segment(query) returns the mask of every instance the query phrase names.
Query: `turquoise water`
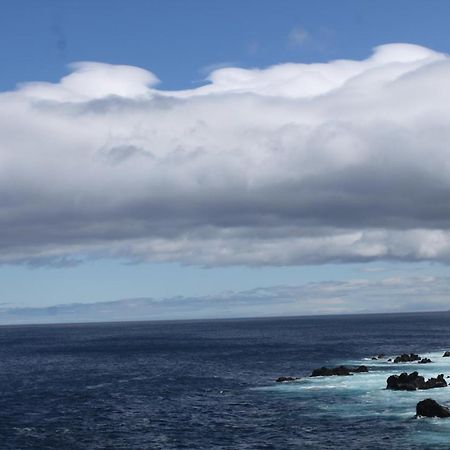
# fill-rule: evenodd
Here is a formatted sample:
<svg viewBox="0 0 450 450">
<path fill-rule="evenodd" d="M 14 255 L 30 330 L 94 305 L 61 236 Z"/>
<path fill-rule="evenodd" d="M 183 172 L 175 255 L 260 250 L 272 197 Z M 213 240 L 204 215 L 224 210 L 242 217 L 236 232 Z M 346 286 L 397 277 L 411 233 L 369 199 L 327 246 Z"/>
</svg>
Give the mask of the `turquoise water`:
<svg viewBox="0 0 450 450">
<path fill-rule="evenodd" d="M 428 396 L 450 406 L 450 387 L 409 393 L 385 390 L 387 376 L 417 370 L 427 378 L 442 373 L 450 376 L 450 358 L 442 358 L 443 351 L 450 350 L 450 313 L 349 316 L 271 319 L 28 326 L 0 327 L 0 449 L 294 449 L 303 448 L 332 449 L 336 448 L 365 449 L 429 449 L 450 448 L 450 419 L 414 419 L 416 403 Z M 341 365 L 368 365 L 370 372 L 346 377 L 307 377 L 315 367 Z M 388 363 L 369 359 L 373 354 L 386 353 L 386 358 L 413 351 L 434 361 L 428 365 Z M 280 374 L 304 377 L 295 382 L 279 384 L 274 381 Z"/>
<path fill-rule="evenodd" d="M 443 358 L 443 349 L 436 351 L 426 352 L 426 356 L 433 360 L 432 364 L 419 365 L 415 363 L 396 364 L 387 362 L 387 359 L 397 355 L 388 355 L 382 360 L 373 361 L 369 358 L 347 359 L 338 362 L 350 366 L 366 365 L 369 369 L 369 373 L 360 373 L 347 377 L 306 377 L 295 382 L 285 383 L 259 388 L 264 391 L 314 404 L 310 414 L 319 421 L 328 420 L 332 417 L 337 417 L 355 425 L 365 421 L 374 423 L 374 432 L 382 432 L 387 422 L 398 428 L 399 435 L 391 437 L 396 441 L 395 447 L 402 445 L 406 447 L 415 446 L 422 447 L 430 445 L 450 448 L 450 420 L 434 419 L 414 419 L 416 403 L 426 398 L 432 398 L 443 404 L 450 405 L 450 388 L 445 388 L 411 392 L 386 390 L 386 378 L 393 374 L 408 373 L 416 370 L 427 379 L 441 373 L 450 374 L 450 358 Z M 390 441 L 388 433 L 383 439 Z M 356 435 L 353 439 L 361 438 Z"/>
</svg>

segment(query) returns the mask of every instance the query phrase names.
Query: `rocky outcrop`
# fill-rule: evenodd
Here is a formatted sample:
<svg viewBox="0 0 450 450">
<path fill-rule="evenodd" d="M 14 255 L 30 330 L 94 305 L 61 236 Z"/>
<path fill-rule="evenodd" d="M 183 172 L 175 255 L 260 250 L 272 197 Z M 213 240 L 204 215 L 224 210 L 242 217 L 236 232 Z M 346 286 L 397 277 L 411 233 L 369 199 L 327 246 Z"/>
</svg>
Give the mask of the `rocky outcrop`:
<svg viewBox="0 0 450 450">
<path fill-rule="evenodd" d="M 322 367 L 318 369 L 313 370 L 312 374 L 310 375 L 311 377 L 324 376 L 347 376 L 352 375 L 347 367 L 343 366 L 338 366 L 340 367 L 332 368 Z"/>
<path fill-rule="evenodd" d="M 418 375 L 418 372 L 414 372 L 410 374 L 404 373 L 397 375 L 392 375 L 388 377 L 387 382 L 387 389 L 398 390 L 417 390 L 419 385 L 425 382 L 424 378 Z"/>
<path fill-rule="evenodd" d="M 337 366 L 339 367 L 331 368 L 324 367 L 317 369 L 315 369 L 309 377 L 328 376 L 348 376 L 353 374 L 351 373 L 359 373 L 368 372 L 368 368 L 366 366 L 352 367 L 349 368 L 345 366 Z"/>
<path fill-rule="evenodd" d="M 374 356 L 370 359 L 375 360 L 383 359 L 385 356 L 386 355 L 382 353 L 380 354 L 379 354 L 375 356 Z"/>
<path fill-rule="evenodd" d="M 442 387 L 446 387 L 447 383 L 444 378 L 443 374 L 438 375 L 437 378 L 431 378 L 425 381 L 424 377 L 419 375 L 416 371 L 410 374 L 404 373 L 397 375 L 391 375 L 387 380 L 387 389 L 411 391 L 416 390 L 423 390 Z"/>
<path fill-rule="evenodd" d="M 399 356 L 396 357 L 393 362 L 395 363 L 399 363 L 412 362 L 421 360 L 421 358 L 419 355 L 412 353 L 410 354 L 403 354 Z"/>
<path fill-rule="evenodd" d="M 286 376 L 279 376 L 275 381 L 279 383 L 286 382 L 291 382 L 299 379 L 298 377 Z"/>
<path fill-rule="evenodd" d="M 369 368 L 368 370 L 367 366 L 361 365 L 361 366 L 354 368 L 349 368 L 350 372 L 359 373 L 365 373 L 369 372 Z"/>
<path fill-rule="evenodd" d="M 420 389 L 429 389 L 434 388 L 447 387 L 447 383 L 444 378 L 444 374 L 441 374 L 436 377 L 438 378 L 431 378 L 425 382 L 425 384 L 421 387 L 418 388 Z"/>
<path fill-rule="evenodd" d="M 444 374 L 440 374 L 435 378 L 431 377 L 433 378 L 428 379 L 425 383 L 420 389 L 442 388 L 447 386 L 448 385 L 444 378 Z"/>
<path fill-rule="evenodd" d="M 443 355 L 443 357 L 450 357 L 450 351 L 446 351 Z"/>
<path fill-rule="evenodd" d="M 416 408 L 416 417 L 434 417 L 443 418 L 450 417 L 450 410 L 446 407 L 441 405 L 434 400 L 429 398 L 424 400 L 417 403 Z"/>
<path fill-rule="evenodd" d="M 418 360 L 418 364 L 425 364 L 432 363 L 432 360 L 428 358 L 422 358 L 419 362 Z"/>
</svg>

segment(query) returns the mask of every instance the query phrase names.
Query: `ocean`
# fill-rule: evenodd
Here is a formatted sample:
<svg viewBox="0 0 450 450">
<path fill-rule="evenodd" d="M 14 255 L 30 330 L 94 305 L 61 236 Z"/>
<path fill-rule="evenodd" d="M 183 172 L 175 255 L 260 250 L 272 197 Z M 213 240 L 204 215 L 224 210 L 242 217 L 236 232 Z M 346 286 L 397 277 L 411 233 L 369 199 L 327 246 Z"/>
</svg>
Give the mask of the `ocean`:
<svg viewBox="0 0 450 450">
<path fill-rule="evenodd" d="M 450 350 L 450 312 L 413 314 L 334 316 L 256 319 L 21 326 L 0 326 L 0 449 L 377 449 L 429 449 L 450 448 L 450 419 L 414 419 L 416 403 L 428 396 L 450 406 L 450 387 L 425 391 L 403 392 L 385 390 L 386 378 L 392 374 L 416 370 L 428 377 L 443 373 L 450 376 L 450 358 L 442 358 L 443 351 Z M 366 364 L 371 372 L 345 377 L 307 377 L 315 367 Z M 413 351 L 435 362 L 426 365 L 387 363 L 386 358 Z M 275 379 L 282 375 L 305 377 L 293 383 L 275 383 Z M 385 359 L 373 361 L 371 355 L 386 353 Z"/>
</svg>

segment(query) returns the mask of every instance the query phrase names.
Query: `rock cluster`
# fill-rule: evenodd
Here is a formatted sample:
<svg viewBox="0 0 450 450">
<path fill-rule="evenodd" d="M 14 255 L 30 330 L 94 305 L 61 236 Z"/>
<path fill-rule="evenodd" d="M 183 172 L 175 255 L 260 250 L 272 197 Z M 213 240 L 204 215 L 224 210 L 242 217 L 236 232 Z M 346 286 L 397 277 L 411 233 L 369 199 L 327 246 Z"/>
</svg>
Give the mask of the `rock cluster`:
<svg viewBox="0 0 450 450">
<path fill-rule="evenodd" d="M 351 368 L 350 371 L 356 373 L 365 373 L 369 372 L 368 368 L 366 366 L 362 365 L 355 368 Z"/>
<path fill-rule="evenodd" d="M 416 408 L 416 417 L 434 417 L 443 418 L 450 417 L 450 411 L 448 408 L 441 405 L 432 399 L 429 398 L 424 400 L 417 403 Z"/>
<path fill-rule="evenodd" d="M 421 358 L 419 355 L 412 353 L 410 354 L 403 354 L 399 356 L 396 357 L 393 362 L 396 363 L 412 362 L 421 360 Z"/>
<path fill-rule="evenodd" d="M 368 368 L 365 366 L 361 366 L 354 368 L 349 368 L 345 366 L 337 366 L 339 367 L 331 368 L 323 367 L 318 369 L 314 369 L 310 377 L 325 376 L 348 376 L 353 374 L 351 373 L 359 373 L 368 372 Z"/>
<path fill-rule="evenodd" d="M 446 387 L 448 386 L 443 374 L 439 374 L 436 378 L 432 377 L 427 380 L 416 371 L 409 374 L 405 372 L 398 375 L 392 375 L 387 378 L 387 389 L 405 391 L 426 390 L 435 388 Z M 432 399 L 428 398 L 417 403 L 416 408 L 416 417 L 432 417 L 445 418 L 450 417 L 450 409 L 440 404 Z M 341 365 L 333 368 L 322 367 L 314 370 L 309 377 L 338 376 L 350 376 L 354 373 L 362 373 L 370 371 L 366 366 L 362 365 L 358 367 L 349 367 Z M 393 360 L 394 363 L 418 362 L 418 364 L 425 364 L 432 363 L 431 359 L 425 357 L 423 358 L 416 354 L 411 353 L 398 356 Z M 280 376 L 275 380 L 279 383 L 298 381 L 299 377 L 286 376 Z M 370 358 L 374 360 L 384 359 L 385 354 L 379 354 Z M 450 357 L 450 351 L 446 351 L 442 357 Z M 388 362 L 392 362 L 392 360 L 388 358 Z"/>
<path fill-rule="evenodd" d="M 422 358 L 419 362 L 418 360 L 418 364 L 425 364 L 432 363 L 432 360 L 428 358 Z"/>
<path fill-rule="evenodd" d="M 370 371 L 366 366 L 362 365 L 361 366 L 355 367 L 337 366 L 339 367 L 331 368 L 323 367 L 318 369 L 314 369 L 310 377 L 327 376 L 349 376 L 354 374 L 352 373 L 364 373 Z M 275 381 L 279 383 L 296 381 L 300 377 L 284 376 L 279 376 Z"/>
<path fill-rule="evenodd" d="M 276 382 L 280 383 L 283 382 L 289 382 L 294 381 L 300 378 L 296 377 L 288 376 L 281 376 L 276 379 Z"/>
<path fill-rule="evenodd" d="M 437 378 L 431 378 L 426 381 L 423 376 L 421 376 L 415 371 L 410 374 L 404 373 L 397 375 L 391 375 L 387 380 L 387 389 L 411 391 L 416 390 L 423 390 L 442 387 L 446 387 L 447 383 L 444 378 L 443 374 L 438 375 Z"/>
</svg>

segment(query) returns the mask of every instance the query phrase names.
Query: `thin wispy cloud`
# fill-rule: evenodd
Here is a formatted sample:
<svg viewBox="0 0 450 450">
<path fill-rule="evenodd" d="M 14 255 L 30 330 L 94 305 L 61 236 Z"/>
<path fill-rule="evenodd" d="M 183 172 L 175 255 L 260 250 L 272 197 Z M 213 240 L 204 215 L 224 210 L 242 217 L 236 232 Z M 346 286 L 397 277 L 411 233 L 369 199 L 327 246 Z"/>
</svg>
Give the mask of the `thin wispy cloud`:
<svg viewBox="0 0 450 450">
<path fill-rule="evenodd" d="M 294 50 L 306 52 L 316 52 L 323 55 L 330 54 L 334 49 L 333 39 L 334 35 L 333 31 L 324 27 L 320 27 L 313 32 L 300 25 L 298 25 L 290 30 L 287 36 L 287 43 L 291 50 Z"/>
<path fill-rule="evenodd" d="M 220 68 L 209 73 L 209 84 L 189 90 L 165 91 L 158 89 L 158 76 L 142 68 L 94 63 L 78 63 L 71 66 L 72 72 L 58 83 L 30 82 L 0 96 L 0 262 L 63 265 L 89 258 L 109 257 L 137 261 L 173 261 L 210 266 L 241 264 L 254 266 L 385 260 L 450 262 L 450 172 L 447 143 L 450 139 L 450 57 L 416 45 L 394 44 L 379 47 L 363 61 L 341 60 L 317 64 L 282 64 L 262 69 Z"/>
<path fill-rule="evenodd" d="M 293 28 L 290 32 L 288 38 L 289 38 L 289 42 L 293 45 L 301 47 L 311 41 L 311 36 L 309 32 L 304 28 L 300 26 Z"/>
<path fill-rule="evenodd" d="M 235 62 L 228 61 L 224 61 L 222 62 L 218 62 L 210 64 L 207 65 L 201 68 L 200 67 L 199 73 L 205 76 L 207 76 L 212 72 L 217 70 L 226 68 L 236 66 Z"/>
<path fill-rule="evenodd" d="M 361 272 L 372 273 L 377 273 L 384 272 L 388 271 L 388 269 L 384 267 L 361 267 L 360 270 Z"/>
<path fill-rule="evenodd" d="M 85 304 L 69 304 L 38 308 L 14 308 L 0 305 L 0 323 L 22 323 L 92 321 L 177 319 L 224 317 L 254 317 L 284 315 L 305 315 L 385 312 L 448 310 L 450 279 L 445 277 L 417 276 L 409 277 L 385 278 L 380 280 L 359 279 L 355 280 L 308 283 L 303 285 L 262 287 L 240 292 L 227 292 L 216 295 L 192 297 L 182 296 L 161 299 L 147 298 L 128 299 L 116 301 Z"/>
</svg>

